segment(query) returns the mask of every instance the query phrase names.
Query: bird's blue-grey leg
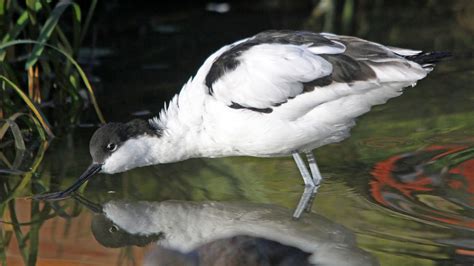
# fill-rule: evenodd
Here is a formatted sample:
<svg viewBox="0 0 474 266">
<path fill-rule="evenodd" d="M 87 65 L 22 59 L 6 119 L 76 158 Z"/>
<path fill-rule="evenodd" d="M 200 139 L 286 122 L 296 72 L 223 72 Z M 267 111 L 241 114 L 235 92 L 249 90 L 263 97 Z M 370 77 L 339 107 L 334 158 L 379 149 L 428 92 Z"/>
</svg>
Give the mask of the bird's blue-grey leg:
<svg viewBox="0 0 474 266">
<path fill-rule="evenodd" d="M 314 187 L 313 179 L 312 179 L 311 175 L 308 170 L 302 158 L 299 153 L 295 152 L 292 153 L 294 154 L 292 154 L 295 161 L 303 179 L 305 184 L 305 186 Z"/>
<path fill-rule="evenodd" d="M 303 212 L 303 211 L 307 210 L 308 203 L 310 202 L 313 197 L 313 195 L 317 192 L 318 186 L 305 186 L 304 192 L 303 193 L 300 198 L 299 202 L 293 214 L 293 218 L 298 220 Z"/>
<path fill-rule="evenodd" d="M 293 216 L 294 219 L 298 219 L 301 215 L 304 210 L 307 209 L 308 204 L 311 200 L 312 196 L 316 191 L 317 188 L 314 183 L 310 173 L 304 161 L 299 153 L 295 152 L 292 155 L 303 178 L 305 185 L 305 189 L 295 210 Z"/>
<path fill-rule="evenodd" d="M 312 207 L 318 188 L 319 190 L 320 185 L 318 185 L 313 188 L 309 198 L 306 204 L 304 211 L 308 213 L 311 212 Z"/>
<path fill-rule="evenodd" d="M 316 160 L 314 156 L 312 151 L 308 151 L 310 152 L 305 152 L 313 179 L 312 179 L 316 187 L 313 193 L 310 197 L 306 206 L 305 211 L 306 212 L 310 212 L 312 207 L 313 202 L 316 195 L 317 190 L 319 187 L 322 180 L 322 176 L 317 165 Z"/>
<path fill-rule="evenodd" d="M 311 172 L 312 178 L 314 185 L 319 185 L 322 179 L 322 177 L 316 162 L 316 160 L 312 152 L 312 151 L 305 153 L 308 161 Z"/>
</svg>

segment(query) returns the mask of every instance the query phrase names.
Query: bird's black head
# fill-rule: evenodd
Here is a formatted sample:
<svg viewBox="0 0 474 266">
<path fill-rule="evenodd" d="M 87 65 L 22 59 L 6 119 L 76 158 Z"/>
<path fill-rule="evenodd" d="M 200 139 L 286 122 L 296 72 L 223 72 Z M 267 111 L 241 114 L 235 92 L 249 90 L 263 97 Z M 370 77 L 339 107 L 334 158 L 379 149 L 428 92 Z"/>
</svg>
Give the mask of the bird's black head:
<svg viewBox="0 0 474 266">
<path fill-rule="evenodd" d="M 115 150 L 127 140 L 126 131 L 126 124 L 122 123 L 109 123 L 96 130 L 91 139 L 89 144 L 89 148 L 92 159 L 94 163 L 102 164 Z"/>
<path fill-rule="evenodd" d="M 136 119 L 126 123 L 109 123 L 96 130 L 92 137 L 89 145 L 90 153 L 93 159 L 92 163 L 76 181 L 75 183 L 65 190 L 60 192 L 40 195 L 35 197 L 37 199 L 54 200 L 67 197 L 81 186 L 85 182 L 94 175 L 99 172 L 106 173 L 113 173 L 122 172 L 137 167 L 146 165 L 148 162 L 145 156 L 151 154 L 149 137 L 160 137 L 160 131 L 152 127 L 147 121 Z"/>
<path fill-rule="evenodd" d="M 90 153 L 95 164 L 102 164 L 129 139 L 137 138 L 143 135 L 154 135 L 158 134 L 156 130 L 151 127 L 148 122 L 140 119 L 136 119 L 126 123 L 108 123 L 96 130 L 91 139 L 89 145 Z"/>
<path fill-rule="evenodd" d="M 104 214 L 100 215 L 96 215 L 93 217 L 91 226 L 92 232 L 96 240 L 102 245 L 106 247 L 116 248 L 120 247 L 129 246 L 133 245 L 143 247 L 149 244 L 149 243 L 156 242 L 164 238 L 163 233 L 141 234 L 132 234 L 121 228 L 108 218 Z"/>
</svg>

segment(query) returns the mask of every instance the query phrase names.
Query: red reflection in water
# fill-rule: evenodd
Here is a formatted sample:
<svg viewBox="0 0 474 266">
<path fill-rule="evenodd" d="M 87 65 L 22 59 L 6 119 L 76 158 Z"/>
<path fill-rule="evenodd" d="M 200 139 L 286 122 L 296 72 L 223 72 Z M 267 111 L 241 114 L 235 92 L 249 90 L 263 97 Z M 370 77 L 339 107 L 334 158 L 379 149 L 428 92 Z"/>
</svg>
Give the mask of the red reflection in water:
<svg viewBox="0 0 474 266">
<path fill-rule="evenodd" d="M 372 197 L 383 206 L 431 221 L 436 221 L 457 226 L 458 227 L 474 229 L 474 219 L 464 216 L 464 210 L 472 211 L 474 207 L 474 158 L 470 157 L 461 159 L 458 163 L 448 157 L 463 152 L 470 148 L 466 146 L 432 146 L 420 151 L 395 156 L 376 164 L 372 172 L 373 178 L 370 183 Z M 425 195 L 434 196 L 441 199 L 441 201 L 455 207 L 454 211 L 447 211 L 432 205 L 425 205 L 420 199 Z M 429 167 L 441 160 L 446 160 L 446 165 L 440 170 L 435 172 Z"/>
</svg>

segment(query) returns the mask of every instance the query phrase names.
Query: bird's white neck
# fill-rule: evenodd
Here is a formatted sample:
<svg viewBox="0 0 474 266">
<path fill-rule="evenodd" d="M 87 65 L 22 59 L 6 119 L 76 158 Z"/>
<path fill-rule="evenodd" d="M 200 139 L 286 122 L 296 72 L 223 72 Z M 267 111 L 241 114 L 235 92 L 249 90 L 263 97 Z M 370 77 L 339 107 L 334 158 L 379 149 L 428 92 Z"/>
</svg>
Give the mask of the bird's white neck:
<svg viewBox="0 0 474 266">
<path fill-rule="evenodd" d="M 194 157 L 207 156 L 200 151 L 199 147 L 206 146 L 201 130 L 202 124 L 202 117 L 201 117 L 205 94 L 197 88 L 192 91 L 190 87 L 194 85 L 191 80 L 184 87 L 180 94 L 173 97 L 169 104 L 163 108 L 158 117 L 149 120 L 150 127 L 156 131 L 150 134 L 149 129 L 136 137 L 126 140 L 110 157 L 106 159 L 102 167 L 102 172 L 111 174 L 126 171 L 134 168 L 151 165 L 175 162 Z"/>
<path fill-rule="evenodd" d="M 189 158 L 201 156 L 198 145 L 201 141 L 202 110 L 205 96 L 201 88 L 195 88 L 195 91 L 192 91 L 193 82 L 190 80 L 183 88 L 179 95 L 175 95 L 168 105 L 163 108 L 158 117 L 153 118 L 149 121 L 151 126 L 157 128 L 160 132 L 159 137 L 152 137 L 142 140 L 152 146 L 153 151 L 150 155 L 154 160 L 153 164 L 181 161 Z"/>
<path fill-rule="evenodd" d="M 216 157 L 229 155 L 225 147 L 220 147 L 213 139 L 203 125 L 203 115 L 206 110 L 206 97 L 209 97 L 208 89 L 205 85 L 205 78 L 215 58 L 229 48 L 229 46 L 225 46 L 208 58 L 201 67 L 194 78 L 190 78 L 188 82 L 184 85 L 179 94 L 175 95 L 169 103 L 162 109 L 157 117 L 149 120 L 150 126 L 156 130 L 159 134 L 144 134 L 138 137 L 126 141 L 106 162 L 103 167 L 103 172 L 108 173 L 114 173 L 121 172 L 138 167 L 156 164 L 175 162 L 195 157 Z"/>
</svg>

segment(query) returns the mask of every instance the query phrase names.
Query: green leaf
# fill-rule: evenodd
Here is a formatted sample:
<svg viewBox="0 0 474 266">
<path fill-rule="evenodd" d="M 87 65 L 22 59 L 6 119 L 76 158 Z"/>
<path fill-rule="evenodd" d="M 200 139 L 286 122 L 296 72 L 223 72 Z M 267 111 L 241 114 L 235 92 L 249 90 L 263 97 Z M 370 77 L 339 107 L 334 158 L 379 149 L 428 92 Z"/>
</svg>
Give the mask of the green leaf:
<svg viewBox="0 0 474 266">
<path fill-rule="evenodd" d="M 13 40 L 20 34 L 29 21 L 28 11 L 24 10 L 20 16 L 17 20 L 15 24 L 5 36 L 3 37 L 2 42 L 3 43 Z M 37 12 L 42 9 L 42 5 L 38 0 L 35 4 L 34 9 Z M 6 53 L 6 51 L 2 50 L 0 50 L 0 61 L 3 61 L 5 57 Z M 0 9 L 3 7 L 2 0 L 0 0 Z"/>
<path fill-rule="evenodd" d="M 30 19 L 32 24 L 35 25 L 37 21 L 36 20 L 35 7 L 37 0 L 26 0 L 26 3 L 28 15 Z"/>
<path fill-rule="evenodd" d="M 5 43 L 16 38 L 26 25 L 27 24 L 29 20 L 28 13 L 27 11 L 24 11 L 20 16 L 16 22 L 16 23 L 10 30 L 10 32 L 5 35 L 2 40 L 2 43 Z M 4 60 L 6 55 L 6 51 L 4 50 L 0 50 L 0 61 Z"/>
<path fill-rule="evenodd" d="M 10 127 L 10 129 L 14 137 L 15 144 L 15 148 L 18 150 L 26 150 L 26 149 L 21 131 L 18 125 L 13 121 L 9 119 L 6 120 Z"/>
<path fill-rule="evenodd" d="M 20 118 L 22 117 L 26 117 L 32 121 L 35 127 L 38 132 L 39 136 L 42 141 L 46 141 L 47 139 L 42 126 L 40 122 L 32 115 L 28 113 L 24 113 L 18 112 L 5 119 L 6 120 L 15 121 Z M 1 128 L 0 126 L 0 140 L 2 140 L 6 132 L 10 126 L 10 124 L 9 123 L 5 123 Z"/>
<path fill-rule="evenodd" d="M 1 128 L 0 126 L 0 140 L 2 140 L 5 134 L 10 126 L 10 124 L 6 122 Z M 22 115 L 24 115 L 24 113 L 19 112 L 10 116 L 9 118 L 0 120 L 1 121 L 11 120 L 14 121 L 19 117 Z"/>
<path fill-rule="evenodd" d="M 35 64 L 42 53 L 44 49 L 44 45 L 50 37 L 56 26 L 61 16 L 67 7 L 74 4 L 69 0 L 61 0 L 55 7 L 51 13 L 50 17 L 47 19 L 40 32 L 37 42 L 25 64 L 25 69 L 29 68 Z"/>
</svg>

